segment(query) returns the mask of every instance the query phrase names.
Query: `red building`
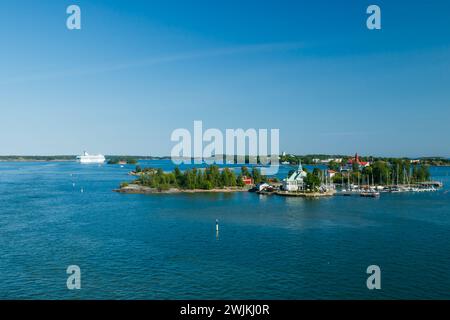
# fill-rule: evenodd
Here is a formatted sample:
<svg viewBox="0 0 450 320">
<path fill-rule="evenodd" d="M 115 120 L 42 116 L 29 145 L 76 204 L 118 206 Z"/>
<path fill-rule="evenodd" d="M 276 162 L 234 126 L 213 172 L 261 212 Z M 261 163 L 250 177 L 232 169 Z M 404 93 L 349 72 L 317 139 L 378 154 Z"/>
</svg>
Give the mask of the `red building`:
<svg viewBox="0 0 450 320">
<path fill-rule="evenodd" d="M 349 158 L 348 164 L 353 165 L 355 162 L 360 165 L 358 166 L 365 167 L 369 165 L 371 164 L 368 162 L 362 161 L 359 159 L 359 155 L 356 153 L 354 158 L 350 159 Z"/>
<path fill-rule="evenodd" d="M 253 179 L 249 177 L 245 176 L 242 178 L 242 182 L 243 181 L 245 185 L 253 185 Z"/>
<path fill-rule="evenodd" d="M 347 171 L 348 170 L 352 170 L 353 168 L 353 164 L 356 163 L 357 163 L 359 168 L 363 168 L 369 166 L 370 164 L 370 162 L 362 161 L 359 159 L 359 155 L 356 153 L 354 157 L 354 158 L 349 159 L 346 164 L 341 170 L 341 171 L 343 170 Z"/>
</svg>

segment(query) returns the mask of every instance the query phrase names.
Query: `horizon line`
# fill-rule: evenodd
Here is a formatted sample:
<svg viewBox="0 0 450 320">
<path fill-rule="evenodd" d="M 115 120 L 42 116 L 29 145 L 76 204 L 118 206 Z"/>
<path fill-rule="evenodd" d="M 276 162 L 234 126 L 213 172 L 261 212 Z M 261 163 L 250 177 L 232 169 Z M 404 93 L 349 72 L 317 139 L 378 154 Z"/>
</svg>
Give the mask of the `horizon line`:
<svg viewBox="0 0 450 320">
<path fill-rule="evenodd" d="M 17 157 L 25 157 L 29 158 L 36 157 L 75 157 L 79 154 L 6 154 L 4 155 L 0 155 L 0 158 Z M 370 155 L 358 154 L 360 156 L 366 158 L 396 158 L 419 159 L 427 159 L 433 158 L 450 159 L 450 156 L 431 156 L 429 155 L 413 157 L 409 156 L 387 156 L 368 154 Z M 147 155 L 139 154 L 141 155 L 131 154 L 106 154 L 103 156 L 114 157 L 123 157 L 146 158 L 152 157 L 157 158 L 173 158 L 169 155 Z M 286 155 L 305 157 L 314 156 L 344 157 L 352 157 L 356 154 L 338 154 L 316 153 L 302 154 L 286 153 Z M 233 155 L 219 154 L 218 156 L 251 156 L 249 155 Z M 199 157 L 189 157 L 192 159 L 196 159 L 201 158 Z M 176 157 L 177 159 L 182 158 L 190 158 L 188 157 Z M 207 157 L 208 158 L 212 158 L 215 156 Z M 282 156 L 282 154 L 278 154 L 278 156 Z M 269 155 L 263 155 L 266 156 L 271 156 Z M 201 157 L 203 159 L 205 157 Z"/>
</svg>

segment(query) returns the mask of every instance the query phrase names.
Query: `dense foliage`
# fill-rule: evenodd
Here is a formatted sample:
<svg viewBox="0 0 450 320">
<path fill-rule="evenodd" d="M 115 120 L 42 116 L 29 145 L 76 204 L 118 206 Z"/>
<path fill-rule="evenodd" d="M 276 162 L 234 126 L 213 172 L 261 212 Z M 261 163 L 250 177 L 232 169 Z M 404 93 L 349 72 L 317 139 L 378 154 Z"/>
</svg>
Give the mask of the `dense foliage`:
<svg viewBox="0 0 450 320">
<path fill-rule="evenodd" d="M 377 160 L 370 165 L 359 170 L 361 168 L 355 168 L 350 172 L 337 173 L 333 178 L 333 182 L 338 183 L 371 183 L 380 185 L 395 184 L 404 184 L 421 182 L 429 180 L 430 178 L 429 166 L 422 164 L 411 164 L 410 160 L 398 159 L 391 159 L 391 161 Z"/>
<path fill-rule="evenodd" d="M 137 166 L 136 171 L 141 173 L 135 183 L 160 190 L 167 190 L 171 188 L 188 189 L 199 189 L 208 190 L 217 188 L 236 187 L 244 187 L 243 176 L 251 177 L 256 184 L 262 181 L 266 178 L 262 176 L 257 168 L 253 168 L 251 175 L 246 167 L 242 167 L 240 174 L 236 176 L 234 172 L 229 168 L 220 169 L 215 165 L 211 165 L 203 170 L 195 168 L 186 170 L 183 173 L 177 166 L 172 172 L 166 173 L 161 169 L 149 168 L 143 169 Z"/>
<path fill-rule="evenodd" d="M 305 185 L 307 190 L 310 190 L 315 191 L 320 187 L 322 180 L 322 176 L 323 174 L 321 170 L 317 168 L 314 168 L 312 173 L 308 172 L 307 171 L 307 175 L 304 180 Z"/>
</svg>

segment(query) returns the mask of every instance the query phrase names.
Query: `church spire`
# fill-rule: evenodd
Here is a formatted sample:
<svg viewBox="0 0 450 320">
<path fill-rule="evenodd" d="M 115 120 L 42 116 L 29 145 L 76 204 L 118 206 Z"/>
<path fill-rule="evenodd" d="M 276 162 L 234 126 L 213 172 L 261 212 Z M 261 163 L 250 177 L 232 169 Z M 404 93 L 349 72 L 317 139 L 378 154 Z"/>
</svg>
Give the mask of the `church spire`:
<svg viewBox="0 0 450 320">
<path fill-rule="evenodd" d="M 299 160 L 299 165 L 298 170 L 299 172 L 303 171 L 301 160 Z"/>
</svg>

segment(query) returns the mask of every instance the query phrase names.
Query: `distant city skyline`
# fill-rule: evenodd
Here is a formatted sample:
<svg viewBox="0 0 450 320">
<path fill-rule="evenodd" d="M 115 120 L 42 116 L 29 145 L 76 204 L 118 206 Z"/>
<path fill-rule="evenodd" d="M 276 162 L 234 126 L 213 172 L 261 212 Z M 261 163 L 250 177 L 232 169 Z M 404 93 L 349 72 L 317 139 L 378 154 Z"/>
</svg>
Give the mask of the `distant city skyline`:
<svg viewBox="0 0 450 320">
<path fill-rule="evenodd" d="M 192 129 L 194 120 L 202 120 L 206 128 L 228 129 L 271 128 L 280 129 L 280 151 L 295 154 L 330 154 L 421 157 L 426 156 L 450 157 L 450 144 L 445 140 L 450 134 L 450 22 L 448 18 L 450 3 L 443 1 L 420 2 L 416 1 L 346 1 L 345 5 L 322 0 L 313 3 L 305 1 L 132 1 L 100 0 L 82 1 L 19 0 L 0 4 L 0 100 L 2 124 L 0 128 L 0 155 L 65 155 L 80 154 L 84 151 L 113 155 L 137 155 L 168 156 L 174 144 L 170 139 L 171 131 L 180 128 Z M 75 3 L 81 8 L 82 30 L 66 29 L 66 7 Z M 381 6 L 382 30 L 368 30 L 366 8 L 372 4 Z"/>
</svg>

